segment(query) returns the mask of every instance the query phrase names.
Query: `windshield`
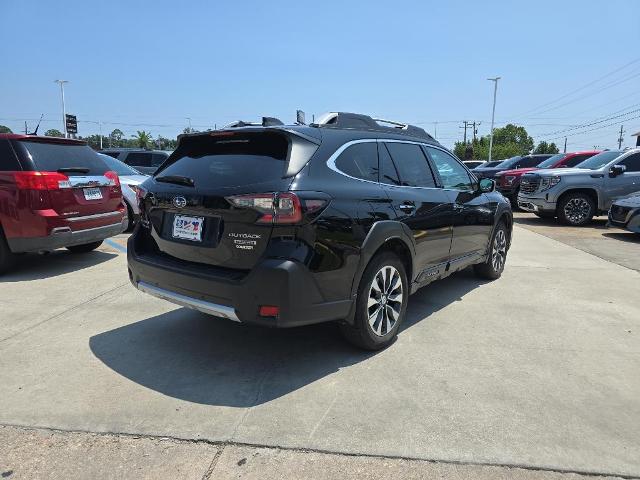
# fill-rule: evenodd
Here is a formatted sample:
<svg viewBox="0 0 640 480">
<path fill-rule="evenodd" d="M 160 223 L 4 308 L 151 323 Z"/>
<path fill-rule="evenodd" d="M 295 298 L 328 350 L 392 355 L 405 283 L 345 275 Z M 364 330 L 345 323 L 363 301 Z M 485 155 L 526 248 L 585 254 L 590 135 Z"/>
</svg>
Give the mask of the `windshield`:
<svg viewBox="0 0 640 480">
<path fill-rule="evenodd" d="M 561 153 L 552 156 L 537 165 L 537 168 L 549 168 L 553 166 L 553 165 L 564 158 L 567 154 L 565 153 Z"/>
<path fill-rule="evenodd" d="M 120 176 L 142 175 L 139 171 L 112 157 L 108 155 L 100 154 L 102 160 L 108 165 L 109 169 L 116 172 Z"/>
<path fill-rule="evenodd" d="M 605 151 L 590 158 L 579 164 L 575 168 L 595 170 L 599 169 L 603 167 L 607 164 L 621 155 L 624 151 Z"/>
<path fill-rule="evenodd" d="M 506 168 L 510 167 L 520 159 L 523 158 L 520 156 L 514 156 L 502 161 L 495 167 L 500 168 Z"/>
</svg>

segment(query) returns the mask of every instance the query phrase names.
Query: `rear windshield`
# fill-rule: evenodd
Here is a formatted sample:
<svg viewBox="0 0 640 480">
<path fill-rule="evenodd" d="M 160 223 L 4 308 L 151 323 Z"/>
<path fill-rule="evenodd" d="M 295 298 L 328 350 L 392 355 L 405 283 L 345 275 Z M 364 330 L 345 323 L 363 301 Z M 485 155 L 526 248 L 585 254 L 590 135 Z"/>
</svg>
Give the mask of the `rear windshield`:
<svg viewBox="0 0 640 480">
<path fill-rule="evenodd" d="M 565 153 L 561 153 L 552 156 L 537 165 L 538 168 L 542 168 L 542 169 L 551 167 L 556 163 L 564 158 L 567 154 Z"/>
<path fill-rule="evenodd" d="M 581 163 L 577 164 L 575 168 L 595 170 L 599 169 L 603 167 L 613 160 L 620 156 L 624 151 L 606 151 L 599 154 L 595 155 Z"/>
<path fill-rule="evenodd" d="M 100 159 L 106 163 L 110 170 L 116 172 L 120 176 L 142 175 L 139 171 L 135 169 L 116 159 L 106 155 L 102 155 Z"/>
<path fill-rule="evenodd" d="M 227 187 L 256 184 L 284 177 L 285 173 L 288 144 L 287 138 L 282 134 L 270 133 L 237 134 L 226 136 L 201 136 L 184 139 L 161 170 L 155 173 L 153 177 L 159 177 L 172 175 L 183 176 L 193 179 L 197 184 L 202 180 L 206 180 L 205 186 L 210 187 L 222 186 Z"/>
<path fill-rule="evenodd" d="M 485 162 L 482 166 L 483 168 L 487 168 L 494 167 L 502 163 L 502 160 L 498 161 Z"/>
<path fill-rule="evenodd" d="M 77 167 L 90 169 L 88 171 L 79 173 L 71 172 L 70 175 L 102 175 L 109 169 L 103 160 L 89 146 L 85 145 L 55 144 L 29 141 L 20 141 L 21 144 L 25 146 L 35 166 L 38 171 L 48 171 L 52 172 L 60 169 Z"/>
</svg>

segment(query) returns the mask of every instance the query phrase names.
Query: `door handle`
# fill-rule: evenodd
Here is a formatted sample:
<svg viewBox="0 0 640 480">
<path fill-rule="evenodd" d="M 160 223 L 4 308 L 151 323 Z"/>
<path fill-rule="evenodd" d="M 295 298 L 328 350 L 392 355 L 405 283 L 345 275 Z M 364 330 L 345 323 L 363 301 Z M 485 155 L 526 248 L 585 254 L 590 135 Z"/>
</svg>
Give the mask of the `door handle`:
<svg viewBox="0 0 640 480">
<path fill-rule="evenodd" d="M 454 210 L 458 211 L 462 211 L 464 208 L 463 204 L 455 203 L 453 205 Z"/>
<path fill-rule="evenodd" d="M 405 202 L 401 204 L 400 203 L 399 208 L 400 210 L 405 213 L 409 213 L 415 210 L 415 204 L 407 202 Z"/>
</svg>

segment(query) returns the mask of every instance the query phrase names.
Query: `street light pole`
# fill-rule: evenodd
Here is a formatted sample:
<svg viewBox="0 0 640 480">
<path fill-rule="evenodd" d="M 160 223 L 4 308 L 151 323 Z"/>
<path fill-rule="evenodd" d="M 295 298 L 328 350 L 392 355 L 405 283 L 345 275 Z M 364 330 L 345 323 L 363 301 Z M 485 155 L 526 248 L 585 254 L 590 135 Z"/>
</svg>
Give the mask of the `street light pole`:
<svg viewBox="0 0 640 480">
<path fill-rule="evenodd" d="M 192 129 L 191 118 L 189 117 L 184 117 L 188 120 L 189 126 L 189 133 L 192 133 Z"/>
<path fill-rule="evenodd" d="M 493 137 L 494 125 L 495 111 L 497 91 L 498 80 L 502 77 L 495 77 L 486 79 L 494 82 L 494 93 L 493 97 L 492 118 L 491 123 L 490 140 L 488 160 L 490 162 L 492 159 L 492 153 Z"/>
<path fill-rule="evenodd" d="M 54 83 L 58 83 L 60 85 L 61 93 L 62 113 L 63 127 L 63 131 L 65 135 L 65 138 L 69 138 L 68 137 L 66 126 L 66 111 L 65 106 L 64 85 L 65 83 L 69 83 L 69 81 L 65 80 L 55 80 Z"/>
</svg>

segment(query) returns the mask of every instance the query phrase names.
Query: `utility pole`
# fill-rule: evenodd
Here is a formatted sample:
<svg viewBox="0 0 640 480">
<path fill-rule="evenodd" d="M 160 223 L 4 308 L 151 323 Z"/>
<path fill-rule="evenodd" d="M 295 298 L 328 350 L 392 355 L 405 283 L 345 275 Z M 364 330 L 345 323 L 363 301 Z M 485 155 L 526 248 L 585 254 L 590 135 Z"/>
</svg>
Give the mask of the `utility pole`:
<svg viewBox="0 0 640 480">
<path fill-rule="evenodd" d="M 438 122 L 436 120 L 434 123 L 433 121 L 434 127 L 434 137 L 437 141 L 437 126 Z"/>
<path fill-rule="evenodd" d="M 184 117 L 188 120 L 189 126 L 189 133 L 192 133 L 192 129 L 191 118 L 189 117 Z"/>
<path fill-rule="evenodd" d="M 621 125 L 620 130 L 620 132 L 618 140 L 618 149 L 621 149 L 621 145 L 622 145 L 624 139 L 623 136 L 624 131 L 623 129 L 623 125 Z"/>
<path fill-rule="evenodd" d="M 467 129 L 469 128 L 470 124 L 471 123 L 465 120 L 463 122 L 463 127 L 458 127 L 460 128 L 464 128 L 464 139 L 463 141 L 466 146 L 467 142 Z"/>
<path fill-rule="evenodd" d="M 68 137 L 66 125 L 66 110 L 65 103 L 64 88 L 64 84 L 69 83 L 69 81 L 65 80 L 61 80 L 59 79 L 54 81 L 54 83 L 58 83 L 60 85 L 61 93 L 62 115 L 63 127 L 63 131 L 66 139 Z"/>
<path fill-rule="evenodd" d="M 488 160 L 490 162 L 492 158 L 492 153 L 493 137 L 494 127 L 495 111 L 497 91 L 498 81 L 502 77 L 495 77 L 486 79 L 494 82 L 494 89 L 493 102 L 492 115 L 490 135 L 490 140 Z"/>
<path fill-rule="evenodd" d="M 102 123 L 103 122 L 99 121 L 99 127 L 100 145 L 100 150 L 104 149 L 103 148 L 103 142 L 102 127 Z"/>
<path fill-rule="evenodd" d="M 473 141 L 474 145 L 476 141 L 476 136 L 478 132 L 477 130 L 477 126 L 478 126 L 482 123 L 474 121 L 472 125 L 473 125 Z"/>
<path fill-rule="evenodd" d="M 566 153 L 567 149 L 567 138 L 565 135 L 564 144 L 564 148 L 563 153 Z"/>
</svg>

